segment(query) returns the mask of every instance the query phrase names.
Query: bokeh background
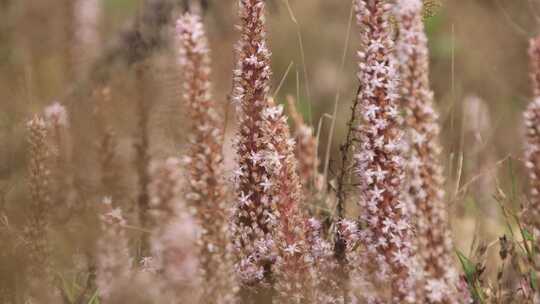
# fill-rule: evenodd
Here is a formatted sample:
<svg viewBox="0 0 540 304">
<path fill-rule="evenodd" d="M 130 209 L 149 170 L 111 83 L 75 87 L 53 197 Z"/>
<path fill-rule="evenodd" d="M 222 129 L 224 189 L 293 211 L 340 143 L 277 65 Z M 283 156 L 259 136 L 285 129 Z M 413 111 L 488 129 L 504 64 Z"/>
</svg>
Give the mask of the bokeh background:
<svg viewBox="0 0 540 304">
<path fill-rule="evenodd" d="M 92 94 L 72 94 L 86 83 L 89 71 L 98 68 L 111 74 L 110 80 L 96 88 L 105 102 L 105 119 L 118 135 L 118 165 L 126 203 L 134 199 L 133 139 L 136 135 L 135 100 L 143 94 L 150 114 L 151 152 L 153 158 L 181 154 L 187 120 L 181 101 L 181 72 L 176 66 L 174 47 L 156 52 L 144 63 L 150 70 L 142 81 L 136 78 L 134 70 L 123 65 L 95 66 L 94 61 L 141 12 L 141 0 L 101 0 L 96 33 L 79 32 L 77 25 L 83 16 L 73 16 L 74 0 L 0 0 L 0 214 L 14 229 L 22 222 L 29 197 L 25 178 L 27 158 L 26 121 L 55 100 L 66 104 L 71 114 L 73 152 L 71 156 L 75 182 L 85 202 L 91 202 L 95 197 L 97 148 L 95 135 L 103 121 L 96 120 Z M 494 194 L 507 195 L 509 207 L 516 208 L 525 201 L 526 179 L 522 171 L 522 113 L 531 96 L 528 74 L 528 39 L 539 33 L 540 0 L 451 0 L 442 2 L 432 1 L 434 11 L 426 16 L 426 26 L 430 41 L 431 65 L 430 75 L 438 108 L 441 114 L 443 153 L 456 247 L 468 253 L 472 243 L 490 243 L 507 231 Z M 357 89 L 355 52 L 358 47 L 358 29 L 354 21 L 349 29 L 352 0 L 288 0 L 268 0 L 269 11 L 268 22 L 270 43 L 273 53 L 274 88 L 280 87 L 275 98 L 282 103 L 288 94 L 295 96 L 305 117 L 320 133 L 320 159 L 330 158 L 330 180 L 337 167 L 339 148 L 345 133 L 351 102 Z M 233 47 L 238 35 L 234 28 L 236 20 L 236 0 L 210 0 L 205 16 L 213 58 L 213 84 L 216 99 L 228 110 L 228 134 L 234 133 L 234 108 L 228 104 L 234 59 Z M 80 225 L 67 233 L 59 232 L 58 242 L 68 243 L 80 237 Z M 327 140 L 337 95 L 339 104 L 336 119 L 336 132 L 332 142 Z M 0 261 L 5 274 L 16 272 L 5 259 Z M 233 158 L 232 150 L 228 149 L 227 157 L 229 164 Z M 326 156 L 326 146 L 331 144 L 331 153 Z M 85 34 L 94 40 L 84 42 Z"/>
</svg>

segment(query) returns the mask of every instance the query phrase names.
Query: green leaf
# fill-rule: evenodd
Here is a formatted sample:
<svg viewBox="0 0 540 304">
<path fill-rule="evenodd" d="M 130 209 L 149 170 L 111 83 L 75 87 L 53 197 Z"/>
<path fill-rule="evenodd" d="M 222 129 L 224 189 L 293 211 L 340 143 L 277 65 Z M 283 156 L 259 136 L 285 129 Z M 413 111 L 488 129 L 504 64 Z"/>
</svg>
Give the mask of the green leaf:
<svg viewBox="0 0 540 304">
<path fill-rule="evenodd" d="M 456 253 L 461 264 L 466 277 L 468 282 L 472 283 L 474 280 L 476 269 L 475 264 L 471 261 L 462 253 L 458 250 L 456 250 Z"/>
<path fill-rule="evenodd" d="M 530 272 L 530 284 L 531 288 L 535 291 L 537 290 L 537 275 L 535 270 L 533 269 L 531 269 Z"/>
<path fill-rule="evenodd" d="M 98 294 L 99 296 L 98 290 L 96 290 L 90 299 L 89 298 L 88 304 L 100 304 L 99 298 Z"/>
<path fill-rule="evenodd" d="M 74 303 L 75 299 L 75 293 L 73 289 L 72 291 L 72 286 L 65 280 L 63 276 L 59 275 L 60 278 L 62 282 L 62 289 L 64 294 L 70 303 Z"/>
<path fill-rule="evenodd" d="M 534 241 L 534 237 L 528 230 L 524 228 L 525 229 L 522 229 L 523 236 L 526 240 L 530 241 Z"/>
<path fill-rule="evenodd" d="M 482 291 L 477 288 L 475 280 L 476 276 L 476 267 L 474 263 L 462 253 L 458 250 L 456 250 L 456 253 L 464 271 L 467 283 L 470 291 L 475 301 L 474 303 L 484 303 Z"/>
</svg>

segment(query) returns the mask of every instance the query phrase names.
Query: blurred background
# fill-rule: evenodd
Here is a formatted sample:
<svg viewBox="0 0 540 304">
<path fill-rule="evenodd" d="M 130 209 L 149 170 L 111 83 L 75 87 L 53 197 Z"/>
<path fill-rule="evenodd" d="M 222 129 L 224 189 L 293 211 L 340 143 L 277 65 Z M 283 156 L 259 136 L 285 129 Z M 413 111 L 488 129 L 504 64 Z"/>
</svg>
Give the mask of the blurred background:
<svg viewBox="0 0 540 304">
<path fill-rule="evenodd" d="M 128 57 L 120 62 L 103 60 L 104 54 L 121 41 L 130 40 L 125 30 L 145 18 L 143 0 L 106 0 L 96 1 L 54 0 L 0 0 L 0 213 L 13 227 L 22 222 L 29 197 L 25 178 L 27 158 L 26 121 L 56 99 L 69 107 L 70 113 L 73 179 L 85 204 L 95 199 L 97 174 L 95 164 L 99 158 L 96 135 L 105 123 L 117 133 L 120 176 L 118 180 L 127 202 L 134 199 L 133 137 L 137 135 L 136 100 L 144 97 L 145 109 L 149 114 L 151 157 L 181 155 L 187 118 L 181 100 L 181 71 L 177 69 L 174 47 L 151 49 L 143 64 L 148 71 L 141 80 Z M 443 153 L 456 246 L 467 253 L 474 239 L 490 243 L 506 231 L 499 206 L 493 195 L 505 193 L 510 207 L 516 208 L 525 200 L 526 178 L 522 171 L 522 113 L 531 96 L 528 72 L 528 39 L 539 33 L 540 0 L 454 0 L 443 2 L 427 1 L 432 9 L 425 21 L 430 43 L 431 59 L 430 75 L 437 105 L 441 114 Z M 320 133 L 320 160 L 330 157 L 329 179 L 338 168 L 339 147 L 344 137 L 352 99 L 357 89 L 355 52 L 358 47 L 358 29 L 353 19 L 348 38 L 352 2 L 348 0 L 268 0 L 269 13 L 268 22 L 270 43 L 273 53 L 274 88 L 278 102 L 284 102 L 286 95 L 294 95 L 305 117 Z M 237 0 L 209 0 L 205 18 L 213 59 L 213 82 L 215 97 L 227 110 L 228 123 L 227 134 L 233 134 L 235 129 L 234 108 L 228 104 L 234 58 L 233 47 L 238 35 L 235 29 Z M 339 103 L 336 120 L 336 132 L 332 142 L 327 141 L 336 97 Z M 80 237 L 80 225 L 58 237 L 67 243 Z M 234 156 L 229 147 L 226 158 L 230 165 Z M 173 38 L 173 24 L 164 29 Z M 134 50 L 125 50 L 127 57 L 136 54 Z M 329 155 L 325 154 L 328 143 L 332 146 Z M 3 270 L 9 272 L 16 270 L 4 265 Z M 99 112 L 95 104 L 96 98 L 100 100 Z"/>
</svg>

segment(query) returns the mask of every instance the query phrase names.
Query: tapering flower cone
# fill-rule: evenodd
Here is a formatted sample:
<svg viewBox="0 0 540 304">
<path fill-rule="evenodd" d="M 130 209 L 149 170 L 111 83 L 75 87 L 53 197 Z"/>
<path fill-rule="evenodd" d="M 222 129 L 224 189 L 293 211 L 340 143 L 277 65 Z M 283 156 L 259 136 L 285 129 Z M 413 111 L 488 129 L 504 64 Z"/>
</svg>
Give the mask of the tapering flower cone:
<svg viewBox="0 0 540 304">
<path fill-rule="evenodd" d="M 282 107 L 276 107 L 272 100 L 268 98 L 270 75 L 270 52 L 267 47 L 264 10 L 266 1 L 258 0 L 240 0 L 240 25 L 241 37 L 237 47 L 237 66 L 234 72 L 234 94 L 233 99 L 236 104 L 239 121 L 239 130 L 236 142 L 238 167 L 235 172 L 235 179 L 237 199 L 231 230 L 234 236 L 234 245 L 238 258 L 236 268 L 242 287 L 240 295 L 245 303 L 268 303 L 274 298 L 282 303 L 302 303 L 310 300 L 310 269 L 304 258 L 306 247 L 303 223 L 305 222 L 299 208 L 302 195 L 294 157 L 294 145 L 287 125 L 282 113 Z M 274 290 L 274 278 L 277 283 Z"/>
<path fill-rule="evenodd" d="M 309 247 L 306 241 L 306 219 L 300 206 L 303 194 L 297 171 L 297 161 L 294 153 L 295 147 L 294 141 L 290 136 L 289 128 L 281 106 L 274 106 L 274 101 L 269 100 L 270 107 L 263 112 L 263 125 L 266 132 L 266 141 L 268 145 L 262 159 L 263 164 L 270 176 L 269 180 L 265 181 L 262 186 L 270 193 L 273 198 L 272 204 L 277 222 L 273 236 L 277 252 L 277 259 L 275 267 L 276 286 L 277 294 L 275 301 L 279 303 L 311 303 L 313 299 L 313 272 L 312 263 L 308 260 L 309 254 Z"/>
<path fill-rule="evenodd" d="M 405 117 L 404 121 L 406 136 L 408 136 L 407 162 L 407 182 L 403 199 L 412 208 L 416 231 L 415 242 L 418 261 L 423 271 L 424 279 L 421 295 L 424 303 L 458 303 L 456 289 L 457 279 L 457 271 L 452 259 L 453 254 L 448 215 L 448 207 L 444 200 L 444 181 L 439 156 L 441 149 L 438 138 L 439 134 L 438 117 L 433 104 L 433 94 L 429 85 L 429 63 L 427 43 L 422 17 L 422 0 L 399 0 L 395 9 L 397 21 L 399 25 L 399 34 L 396 44 L 396 55 L 400 66 L 401 82 L 400 86 L 401 96 L 400 100 L 404 109 Z"/>
<path fill-rule="evenodd" d="M 296 107 L 294 99 L 289 96 L 288 99 L 289 113 L 295 125 L 293 136 L 296 142 L 295 154 L 298 162 L 298 172 L 306 201 L 311 203 L 314 195 L 322 190 L 322 176 L 318 171 L 319 161 L 317 147 L 318 149 L 317 139 L 315 136 L 313 128 L 306 123 Z"/>
<path fill-rule="evenodd" d="M 360 61 L 358 74 L 362 89 L 358 97 L 362 111 L 361 116 L 362 124 L 358 127 L 359 141 L 356 157 L 361 196 L 359 202 L 361 215 L 360 220 L 367 226 L 360 234 L 360 240 L 365 248 L 364 256 L 360 261 L 361 267 L 365 270 L 368 281 L 379 288 L 377 297 L 369 300 L 379 303 L 416 303 L 412 262 L 412 229 L 409 216 L 409 209 L 400 198 L 403 181 L 404 163 L 402 155 L 402 133 L 399 125 L 398 94 L 398 75 L 392 53 L 394 46 L 389 18 L 392 5 L 380 0 L 358 0 L 356 3 L 357 19 L 362 31 L 361 40 L 365 48 L 359 54 Z"/>
<path fill-rule="evenodd" d="M 184 100 L 187 104 L 192 122 L 190 143 L 186 166 L 188 170 L 187 180 L 189 181 L 186 198 L 195 207 L 197 219 L 203 229 L 200 241 L 201 256 L 200 256 L 204 279 L 204 297 L 208 303 L 231 303 L 234 299 L 235 283 L 233 279 L 231 258 L 226 246 L 229 240 L 226 226 L 229 199 L 223 178 L 223 157 L 222 153 L 224 124 L 220 113 L 225 107 L 216 103 L 211 94 L 209 49 L 202 22 L 197 15 L 187 13 L 178 19 L 176 29 L 179 40 L 180 63 L 184 77 Z"/>
<path fill-rule="evenodd" d="M 263 123 L 263 112 L 270 107 L 267 98 L 271 73 L 270 66 L 270 52 L 267 47 L 264 10 L 266 1 L 258 0 L 243 0 L 239 2 L 240 18 L 240 40 L 236 46 L 237 66 L 234 72 L 234 83 L 233 100 L 237 107 L 237 113 L 239 121 L 239 131 L 236 139 L 237 167 L 234 175 L 237 200 L 235 204 L 235 212 L 233 220 L 232 231 L 234 238 L 234 245 L 238 260 L 236 268 L 240 280 L 244 286 L 241 294 L 243 298 L 252 296 L 250 289 L 245 286 L 254 286 L 254 294 L 259 294 L 263 297 L 270 297 L 272 286 L 271 269 L 275 259 L 275 250 L 271 232 L 276 227 L 277 222 L 272 205 L 274 198 L 265 183 L 271 181 L 271 176 L 264 165 L 263 159 L 267 144 L 265 127 Z"/>
</svg>

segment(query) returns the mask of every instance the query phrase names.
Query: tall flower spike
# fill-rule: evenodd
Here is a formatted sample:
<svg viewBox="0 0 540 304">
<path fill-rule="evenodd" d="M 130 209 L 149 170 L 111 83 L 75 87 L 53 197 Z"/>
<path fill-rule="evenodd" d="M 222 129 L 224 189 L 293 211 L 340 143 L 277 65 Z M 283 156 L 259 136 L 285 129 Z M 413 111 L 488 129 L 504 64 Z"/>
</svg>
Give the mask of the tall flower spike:
<svg viewBox="0 0 540 304">
<path fill-rule="evenodd" d="M 277 225 L 273 233 L 277 254 L 277 258 L 275 266 L 275 272 L 277 296 L 275 300 L 278 303 L 313 303 L 313 266 L 309 260 L 309 247 L 306 241 L 307 221 L 300 207 L 303 198 L 301 186 L 298 175 L 296 158 L 294 152 L 296 143 L 290 137 L 290 133 L 286 118 L 283 114 L 283 106 L 274 106 L 274 102 L 271 98 L 268 103 L 270 107 L 264 110 L 262 124 L 266 134 L 263 138 L 267 145 L 262 161 L 270 177 L 269 181 L 263 181 L 263 186 L 272 198 L 271 202 L 275 209 L 277 218 Z"/>
<path fill-rule="evenodd" d="M 199 228 L 194 220 L 187 210 L 182 197 L 182 173 L 180 169 L 180 161 L 175 158 L 170 158 L 162 163 L 153 163 L 150 170 L 151 178 L 149 189 L 151 212 L 154 221 L 161 224 L 156 226 L 151 235 L 150 241 L 153 263 L 156 272 L 163 275 L 162 293 L 176 298 L 178 303 L 197 303 L 200 296 L 200 288 L 199 263 L 196 244 Z"/>
<path fill-rule="evenodd" d="M 394 48 L 391 27 L 388 19 L 392 6 L 381 0 L 357 0 L 356 5 L 358 22 L 362 29 L 361 41 L 365 48 L 363 52 L 359 52 L 359 78 L 362 88 L 358 96 L 362 110 L 361 117 L 363 123 L 358 127 L 359 143 L 355 157 L 357 162 L 357 171 L 360 183 L 360 202 L 361 214 L 360 219 L 366 226 L 359 236 L 365 248 L 359 267 L 366 271 L 367 279 L 376 286 L 388 286 L 380 287 L 379 298 L 374 300 L 385 303 L 416 303 L 412 262 L 411 228 L 408 208 L 400 199 L 400 192 L 402 184 L 404 164 L 402 156 L 402 134 L 399 128 L 399 112 L 397 102 L 397 73 L 392 53 Z"/>
<path fill-rule="evenodd" d="M 272 100 L 268 98 L 270 71 L 270 52 L 267 47 L 264 14 L 265 0 L 240 0 L 241 38 L 237 46 L 237 55 L 238 63 L 234 73 L 234 100 L 237 105 L 240 128 L 236 143 L 238 168 L 235 173 L 237 200 L 231 229 L 235 238 L 234 244 L 239 260 L 236 265 L 237 273 L 243 285 L 240 296 L 247 303 L 270 303 L 274 294 L 272 286 L 276 277 L 276 299 L 282 303 L 309 301 L 310 269 L 305 260 L 306 249 L 303 220 L 299 207 L 302 195 L 294 157 L 294 146 L 281 106 L 276 107 Z"/>
<path fill-rule="evenodd" d="M 232 265 L 227 249 L 228 240 L 227 235 L 227 190 L 223 181 L 222 162 L 223 128 L 224 124 L 217 110 L 223 108 L 217 105 L 212 97 L 210 89 L 210 59 L 208 45 L 203 26 L 199 16 L 187 13 L 178 19 L 176 29 L 180 45 L 180 63 L 184 77 L 184 99 L 189 108 L 190 115 L 192 119 L 190 143 L 187 168 L 189 182 L 187 199 L 196 209 L 197 218 L 202 228 L 202 233 L 200 243 L 201 252 L 200 259 L 204 274 L 204 298 L 207 303 L 229 303 L 234 301 L 234 280 L 231 275 Z"/>
<path fill-rule="evenodd" d="M 50 253 L 50 247 L 47 240 L 47 232 L 50 218 L 49 213 L 52 206 L 51 191 L 50 187 L 51 181 L 51 173 L 49 161 L 50 154 L 50 150 L 47 144 L 48 133 L 45 121 L 42 117 L 36 116 L 28 122 L 27 126 L 29 133 L 28 141 L 30 148 L 30 158 L 28 168 L 28 175 L 31 199 L 30 213 L 28 219 L 27 226 L 24 231 L 24 236 L 29 247 L 28 250 L 30 262 L 29 272 L 33 276 L 43 280 L 44 278 L 51 279 L 49 259 Z"/>
<path fill-rule="evenodd" d="M 72 168 L 71 164 L 72 158 L 72 154 L 68 112 L 65 106 L 59 102 L 55 102 L 44 109 L 44 116 L 45 122 L 48 128 L 49 138 L 49 145 L 52 156 L 50 161 L 51 179 L 52 200 L 57 208 L 69 214 L 76 206 L 76 198 L 77 194 L 74 185 Z"/>
<path fill-rule="evenodd" d="M 287 99 L 289 107 L 289 113 L 295 124 L 295 130 L 293 135 L 296 142 L 295 153 L 298 163 L 298 172 L 303 188 L 304 196 L 309 203 L 315 193 L 319 193 L 322 189 L 322 176 L 318 171 L 319 161 L 317 147 L 318 149 L 317 139 L 314 135 L 314 131 L 312 127 L 308 126 L 305 122 L 302 116 L 297 110 L 294 99 L 289 95 Z"/>
<path fill-rule="evenodd" d="M 231 229 L 234 239 L 234 246 L 238 260 L 236 264 L 236 271 L 242 285 L 240 295 L 246 303 L 260 301 L 268 302 L 272 294 L 272 283 L 271 268 L 275 259 L 273 238 L 271 234 L 277 223 L 272 204 L 275 199 L 272 195 L 272 177 L 266 166 L 264 159 L 266 156 L 267 138 L 263 123 L 263 112 L 270 107 L 267 100 L 271 73 L 270 66 L 270 52 L 267 47 L 264 10 L 265 0 L 241 0 L 239 3 L 241 36 L 236 48 L 237 65 L 234 74 L 233 100 L 236 105 L 239 119 L 239 131 L 236 139 L 237 161 L 237 168 L 234 173 L 236 196 L 236 202 Z"/>
<path fill-rule="evenodd" d="M 530 191 L 529 201 L 526 210 L 524 218 L 529 228 L 533 234 L 536 240 L 540 239 L 540 36 L 530 41 L 530 50 L 529 50 L 531 69 L 531 77 L 533 89 L 533 99 L 524 113 L 524 119 L 526 130 L 526 142 L 525 149 L 526 167 L 529 175 Z"/>
<path fill-rule="evenodd" d="M 423 303 L 458 303 L 456 290 L 457 272 L 452 260 L 453 253 L 447 205 L 444 200 L 444 181 L 439 156 L 441 149 L 438 139 L 439 134 L 438 117 L 433 104 L 433 94 L 429 86 L 429 64 L 427 40 L 422 19 L 422 0 L 398 0 L 395 13 L 399 26 L 399 34 L 396 44 L 396 55 L 400 65 L 401 81 L 401 101 L 405 114 L 404 123 L 409 141 L 407 153 L 407 180 L 404 200 L 408 206 L 413 206 L 416 232 L 415 242 L 418 261 L 423 269 L 424 281 Z"/>
</svg>

